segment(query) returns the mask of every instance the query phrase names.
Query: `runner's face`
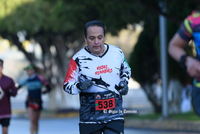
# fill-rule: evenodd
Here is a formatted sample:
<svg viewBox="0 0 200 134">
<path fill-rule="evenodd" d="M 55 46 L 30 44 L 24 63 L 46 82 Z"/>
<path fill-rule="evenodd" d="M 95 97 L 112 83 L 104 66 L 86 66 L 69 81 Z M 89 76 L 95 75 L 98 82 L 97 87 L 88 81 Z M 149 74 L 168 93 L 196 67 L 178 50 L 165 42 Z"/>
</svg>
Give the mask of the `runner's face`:
<svg viewBox="0 0 200 134">
<path fill-rule="evenodd" d="M 29 69 L 27 70 L 26 71 L 28 76 L 30 76 L 34 74 L 35 73 L 34 69 Z"/>
<path fill-rule="evenodd" d="M 88 46 L 90 51 L 94 54 L 99 54 L 103 52 L 104 48 L 105 37 L 103 32 L 103 28 L 99 26 L 90 26 L 89 28 L 88 26 L 87 33 L 87 38 L 85 38 L 85 42 L 86 42 Z"/>
</svg>

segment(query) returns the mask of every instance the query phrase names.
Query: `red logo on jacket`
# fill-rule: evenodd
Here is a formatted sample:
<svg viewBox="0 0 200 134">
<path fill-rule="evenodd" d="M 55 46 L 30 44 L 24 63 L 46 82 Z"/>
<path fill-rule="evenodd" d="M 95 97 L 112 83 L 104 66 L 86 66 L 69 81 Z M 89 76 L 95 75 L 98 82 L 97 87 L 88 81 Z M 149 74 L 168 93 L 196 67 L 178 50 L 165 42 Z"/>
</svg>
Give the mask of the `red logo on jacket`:
<svg viewBox="0 0 200 134">
<path fill-rule="evenodd" d="M 108 65 L 100 65 L 102 66 L 98 66 L 97 69 L 98 71 L 95 72 L 95 75 L 98 75 L 106 73 L 111 73 L 113 71 L 111 67 L 111 69 L 106 66 Z"/>
</svg>

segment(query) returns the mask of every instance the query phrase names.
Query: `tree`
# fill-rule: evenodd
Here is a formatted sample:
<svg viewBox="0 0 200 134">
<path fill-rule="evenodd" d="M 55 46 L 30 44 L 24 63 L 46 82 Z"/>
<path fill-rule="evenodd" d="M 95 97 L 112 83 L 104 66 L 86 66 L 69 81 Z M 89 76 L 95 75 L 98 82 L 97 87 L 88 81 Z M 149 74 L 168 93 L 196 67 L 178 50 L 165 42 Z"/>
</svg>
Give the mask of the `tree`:
<svg viewBox="0 0 200 134">
<path fill-rule="evenodd" d="M 99 20 L 104 22 L 106 26 L 106 31 L 116 36 L 122 28 L 126 28 L 127 24 L 132 24 L 141 22 L 144 22 L 144 30 L 140 37 L 137 45 L 132 56 L 132 60 L 128 62 L 132 65 L 132 77 L 136 79 L 139 82 L 146 92 L 152 103 L 155 107 L 155 111 L 160 112 L 160 103 L 158 106 L 156 98 L 148 95 L 155 89 L 152 86 L 160 76 L 159 70 L 159 49 L 158 16 L 161 14 L 167 18 L 168 22 L 168 37 L 171 38 L 173 34 L 184 18 L 186 16 L 191 12 L 191 10 L 196 8 L 198 1 L 194 0 L 189 1 L 175 0 L 167 0 L 167 13 L 163 13 L 159 6 L 159 0 L 134 0 L 136 1 L 128 0 L 110 0 L 104 1 L 98 0 L 94 1 L 88 0 L 72 0 L 74 1 L 66 0 L 34 0 L 30 1 L 24 0 L 19 1 L 17 0 L 2 0 L 0 3 L 0 23 L 1 27 L 0 32 L 1 36 L 8 39 L 22 51 L 30 62 L 40 66 L 51 82 L 52 86 L 61 86 L 66 73 L 69 61 L 73 53 L 77 52 L 80 48 L 84 46 L 83 35 L 83 26 L 87 21 L 94 20 Z M 34 56 L 34 52 L 27 52 L 24 48 L 17 35 L 18 32 L 26 33 L 23 35 L 26 40 L 32 40 L 41 46 L 43 56 L 41 61 Z M 170 70 L 170 76 L 175 76 L 171 72 Z M 170 65 L 169 70 L 173 67 L 175 67 Z M 146 89 L 151 87 L 151 90 Z"/>
<path fill-rule="evenodd" d="M 189 15 L 192 10 L 196 9 L 197 6 L 195 2 L 187 1 L 181 1 L 177 0 L 173 1 L 170 0 L 166 1 L 167 8 L 167 12 L 164 14 L 158 6 L 159 4 L 157 0 L 151 1 L 139 0 L 148 8 L 149 12 L 147 16 L 144 20 L 144 30 L 141 34 L 138 43 L 137 43 L 133 52 L 130 66 L 132 67 L 132 76 L 135 80 L 139 82 L 147 94 L 148 98 L 153 103 L 154 109 L 156 113 L 161 113 L 161 108 L 162 104 L 155 92 L 155 85 L 161 77 L 160 74 L 160 59 L 159 36 L 159 32 L 158 15 L 161 14 L 165 16 L 167 20 L 167 31 L 168 41 L 169 41 L 178 28 L 181 23 L 186 16 Z M 185 71 L 170 57 L 168 57 L 169 61 L 168 65 L 169 73 L 169 79 L 178 79 L 183 84 L 190 80 L 187 75 Z M 175 5 L 180 5 L 178 7 Z M 151 13 L 150 11 L 155 11 Z M 154 14 L 157 13 L 157 15 Z"/>
<path fill-rule="evenodd" d="M 12 44 L 17 46 L 26 56 L 29 61 L 33 64 L 41 67 L 42 71 L 50 81 L 53 88 L 59 85 L 59 89 L 62 89 L 61 85 L 64 79 L 71 56 L 76 52 L 82 47 L 84 46 L 83 39 L 83 26 L 87 21 L 96 19 L 104 21 L 106 25 L 111 25 L 105 29 L 110 33 L 117 34 L 120 29 L 126 27 L 128 22 L 125 15 L 131 15 L 131 11 L 122 10 L 127 6 L 129 7 L 131 6 L 129 4 L 123 1 L 116 1 L 112 0 L 105 2 L 100 1 L 92 2 L 88 0 L 84 1 L 69 1 L 61 0 L 57 1 L 45 0 L 26 1 L 26 0 L 17 1 L 6 0 L 8 1 L 1 1 L 1 5 L 4 6 L 0 9 L 6 14 L 2 14 L 0 24 L 2 27 L 0 30 L 0 35 L 4 38 L 9 39 Z M 39 44 L 42 50 L 42 60 L 35 58 L 35 51 L 31 52 L 27 52 L 23 46 L 23 41 L 25 40 L 20 41 L 18 36 L 20 32 L 22 37 L 23 35 L 26 40 L 31 40 L 34 42 Z M 51 52 L 52 48 L 54 48 L 55 52 Z M 119 13 L 118 10 L 124 11 Z M 133 20 L 131 17 L 129 20 Z M 131 8 L 128 10 L 132 10 Z M 120 2 L 121 4 L 117 3 Z"/>
</svg>

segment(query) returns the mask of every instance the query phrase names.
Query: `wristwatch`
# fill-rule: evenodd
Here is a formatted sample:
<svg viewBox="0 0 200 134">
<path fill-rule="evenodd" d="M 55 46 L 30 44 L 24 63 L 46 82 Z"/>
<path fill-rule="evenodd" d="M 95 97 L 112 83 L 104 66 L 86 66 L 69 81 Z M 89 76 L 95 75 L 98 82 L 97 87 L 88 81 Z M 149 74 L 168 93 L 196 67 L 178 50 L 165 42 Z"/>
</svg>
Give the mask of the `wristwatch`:
<svg viewBox="0 0 200 134">
<path fill-rule="evenodd" d="M 185 54 L 181 56 L 180 62 L 181 68 L 182 66 L 185 70 L 187 68 L 185 64 L 187 56 L 189 55 Z"/>
</svg>

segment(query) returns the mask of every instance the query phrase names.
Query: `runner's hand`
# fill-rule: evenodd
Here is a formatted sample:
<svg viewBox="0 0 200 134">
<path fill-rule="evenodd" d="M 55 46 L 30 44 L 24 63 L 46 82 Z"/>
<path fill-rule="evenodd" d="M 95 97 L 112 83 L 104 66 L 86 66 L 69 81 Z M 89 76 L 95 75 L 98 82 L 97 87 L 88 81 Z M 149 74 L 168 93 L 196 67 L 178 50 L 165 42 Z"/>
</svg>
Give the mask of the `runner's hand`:
<svg viewBox="0 0 200 134">
<path fill-rule="evenodd" d="M 192 77 L 199 77 L 200 75 L 200 61 L 192 57 L 188 56 L 186 62 L 187 69 L 187 73 Z"/>
<path fill-rule="evenodd" d="M 1 87 L 0 88 L 0 100 L 3 98 L 4 94 L 4 93 Z"/>
<path fill-rule="evenodd" d="M 79 84 L 79 88 L 82 90 L 86 90 L 91 87 L 94 83 L 90 80 L 86 79 L 86 80 L 80 83 Z"/>
<path fill-rule="evenodd" d="M 119 90 L 118 90 L 121 95 L 126 95 L 128 92 L 128 87 L 127 82 L 123 81 L 120 81 L 119 86 Z"/>
<path fill-rule="evenodd" d="M 14 96 L 12 91 L 9 91 L 9 96 Z"/>
</svg>

